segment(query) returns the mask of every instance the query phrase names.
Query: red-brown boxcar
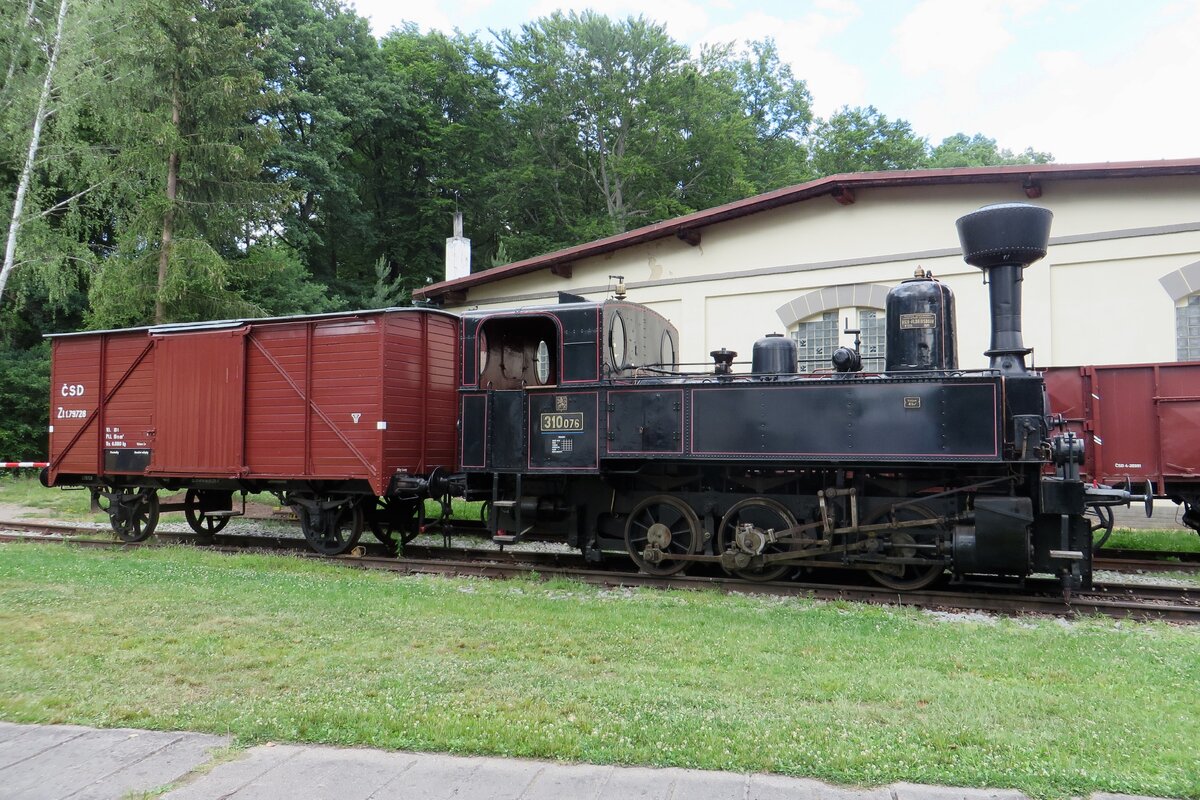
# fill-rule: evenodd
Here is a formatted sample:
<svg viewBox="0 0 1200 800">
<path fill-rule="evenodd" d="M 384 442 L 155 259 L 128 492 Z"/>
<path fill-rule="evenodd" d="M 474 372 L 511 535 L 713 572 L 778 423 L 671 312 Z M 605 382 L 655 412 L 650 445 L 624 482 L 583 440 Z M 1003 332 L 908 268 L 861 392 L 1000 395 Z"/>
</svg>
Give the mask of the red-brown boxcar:
<svg viewBox="0 0 1200 800">
<path fill-rule="evenodd" d="M 353 545 L 364 522 L 391 541 L 403 519 L 411 518 L 417 499 L 429 493 L 430 479 L 455 469 L 458 317 L 430 309 L 394 309 L 314 316 L 185 324 L 53 336 L 49 485 L 88 485 L 123 539 L 136 540 L 151 534 L 158 512 L 157 490 L 188 490 L 182 509 L 198 534 L 213 534 L 232 516 L 233 491 L 273 491 L 296 509 L 312 545 L 330 553 Z"/>
<path fill-rule="evenodd" d="M 1200 362 L 1048 368 L 1044 373 L 1052 411 L 1064 417 L 1068 427 L 1085 441 L 1084 473 L 1090 479 L 1114 486 L 1128 481 L 1136 489 L 1149 481 L 1156 495 L 1185 505 L 1184 523 L 1200 530 L 1200 489 Z"/>
</svg>

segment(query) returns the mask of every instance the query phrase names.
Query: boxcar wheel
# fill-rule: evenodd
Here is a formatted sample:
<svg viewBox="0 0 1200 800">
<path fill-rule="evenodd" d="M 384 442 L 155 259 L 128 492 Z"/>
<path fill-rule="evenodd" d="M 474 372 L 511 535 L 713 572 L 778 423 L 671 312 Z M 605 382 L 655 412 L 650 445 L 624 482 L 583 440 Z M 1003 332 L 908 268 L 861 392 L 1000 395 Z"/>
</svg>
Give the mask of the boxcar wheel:
<svg viewBox="0 0 1200 800">
<path fill-rule="evenodd" d="M 419 532 L 422 520 L 417 511 L 423 511 L 423 500 L 399 500 L 388 498 L 376 498 L 374 506 L 366 516 L 366 523 L 372 534 L 392 556 L 398 555 L 401 545 L 410 542 Z"/>
<path fill-rule="evenodd" d="M 229 521 L 229 517 L 213 517 L 200 510 L 200 491 L 190 487 L 186 493 L 184 502 L 185 506 L 184 512 L 187 523 L 196 534 L 200 542 L 206 544 L 211 543 L 213 536 L 225 528 Z"/>
<path fill-rule="evenodd" d="M 140 489 L 127 488 L 108 493 L 109 505 L 107 509 L 112 529 L 120 540 L 129 543 L 136 543 L 146 540 L 154 533 L 159 517 L 159 501 L 156 491 L 149 489 Z"/>
<path fill-rule="evenodd" d="M 364 516 L 361 502 L 351 500 L 331 508 L 313 511 L 302 505 L 297 505 L 296 509 L 306 541 L 316 551 L 325 555 L 339 555 L 353 547 L 359 541 L 363 528 Z"/>
<path fill-rule="evenodd" d="M 671 555 L 690 555 L 698 552 L 703 536 L 699 519 L 689 506 L 679 499 L 666 495 L 658 495 L 646 499 L 637 505 L 629 515 L 625 530 L 625 540 L 628 553 L 640 569 L 650 574 L 662 576 L 675 574 L 685 569 L 689 562 L 672 559 Z"/>
</svg>

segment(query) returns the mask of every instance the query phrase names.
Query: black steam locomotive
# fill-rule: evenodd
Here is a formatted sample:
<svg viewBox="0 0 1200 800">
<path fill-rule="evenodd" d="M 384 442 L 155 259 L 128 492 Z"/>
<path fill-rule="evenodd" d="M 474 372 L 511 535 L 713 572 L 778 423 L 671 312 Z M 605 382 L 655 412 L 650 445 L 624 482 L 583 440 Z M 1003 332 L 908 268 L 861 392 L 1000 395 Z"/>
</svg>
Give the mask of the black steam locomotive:
<svg viewBox="0 0 1200 800">
<path fill-rule="evenodd" d="M 467 498 L 490 501 L 488 526 L 496 542 L 515 542 L 532 530 L 556 533 L 596 562 L 607 552 L 624 551 L 646 572 L 667 576 L 706 561 L 749 580 L 776 580 L 803 568 L 859 570 L 896 591 L 926 587 L 949 570 L 957 579 L 1054 573 L 1068 590 L 1087 587 L 1091 579 L 1091 534 L 1086 507 L 1128 503 L 1128 492 L 1090 487 L 1079 479 L 1082 441 L 1054 431 L 1042 376 L 1027 370 L 1021 332 L 1021 272 L 1046 254 L 1052 213 L 1025 204 L 1003 204 L 965 215 L 957 223 L 966 262 L 983 270 L 990 289 L 992 331 L 989 369 L 968 372 L 957 367 L 953 295 L 929 275 L 901 283 L 888 296 L 886 370 L 865 374 L 857 348 L 836 351 L 829 375 L 799 375 L 793 341 L 775 335 L 755 342 L 750 372 L 736 371 L 733 351 L 716 350 L 712 370 L 699 375 L 678 372 L 678 331 L 656 312 L 618 296 L 602 303 L 567 297 L 559 305 L 464 314 L 462 321 L 460 410 L 462 471 Z"/>
</svg>

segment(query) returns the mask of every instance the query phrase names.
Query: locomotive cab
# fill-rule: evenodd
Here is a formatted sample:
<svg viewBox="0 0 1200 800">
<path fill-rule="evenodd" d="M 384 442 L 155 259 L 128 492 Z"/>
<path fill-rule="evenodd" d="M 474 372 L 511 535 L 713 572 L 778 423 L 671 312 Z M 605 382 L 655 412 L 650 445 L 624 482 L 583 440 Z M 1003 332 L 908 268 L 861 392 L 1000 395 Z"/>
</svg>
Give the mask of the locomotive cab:
<svg viewBox="0 0 1200 800">
<path fill-rule="evenodd" d="M 544 316 L 530 316 L 514 318 L 503 317 L 484 321 L 478 329 L 479 383 L 497 390 L 519 389 L 529 386 L 544 386 L 557 384 L 560 361 L 560 334 L 553 318 Z"/>
</svg>

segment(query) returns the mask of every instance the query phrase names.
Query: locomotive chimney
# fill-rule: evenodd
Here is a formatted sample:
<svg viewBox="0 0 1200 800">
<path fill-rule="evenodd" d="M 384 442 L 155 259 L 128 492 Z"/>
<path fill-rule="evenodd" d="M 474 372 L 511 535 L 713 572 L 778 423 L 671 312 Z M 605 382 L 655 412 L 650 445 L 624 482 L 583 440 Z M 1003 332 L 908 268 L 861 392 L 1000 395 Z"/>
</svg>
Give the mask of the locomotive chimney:
<svg viewBox="0 0 1200 800">
<path fill-rule="evenodd" d="M 991 368 L 1006 374 L 1022 374 L 1026 372 L 1024 357 L 1031 351 L 1023 345 L 1021 323 L 1021 284 L 1025 268 L 1046 255 L 1052 216 L 1048 209 L 1021 203 L 1006 203 L 987 206 L 960 218 L 956 223 L 964 259 L 969 264 L 983 270 L 989 286 L 991 321 L 991 346 L 985 353 L 991 360 Z"/>
</svg>

